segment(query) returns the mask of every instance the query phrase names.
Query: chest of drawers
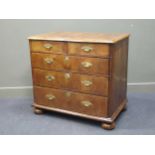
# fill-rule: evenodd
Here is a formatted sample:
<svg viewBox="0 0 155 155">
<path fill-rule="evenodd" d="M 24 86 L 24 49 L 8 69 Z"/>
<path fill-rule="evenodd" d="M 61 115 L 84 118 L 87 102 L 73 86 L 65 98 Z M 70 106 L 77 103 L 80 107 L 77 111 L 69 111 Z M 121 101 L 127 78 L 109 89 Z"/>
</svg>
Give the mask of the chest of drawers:
<svg viewBox="0 0 155 155">
<path fill-rule="evenodd" d="M 29 37 L 33 83 L 34 103 L 33 105 L 35 113 L 40 114 L 47 110 L 58 112 L 95 120 L 97 121 L 101 121 L 101 126 L 105 129 L 113 129 L 115 126 L 115 120 L 121 111 L 125 110 L 127 102 L 127 98 L 126 94 L 127 88 L 127 72 L 128 42 L 129 34 L 113 34 L 91 33 L 55 32 L 57 33 L 42 34 Z"/>
</svg>

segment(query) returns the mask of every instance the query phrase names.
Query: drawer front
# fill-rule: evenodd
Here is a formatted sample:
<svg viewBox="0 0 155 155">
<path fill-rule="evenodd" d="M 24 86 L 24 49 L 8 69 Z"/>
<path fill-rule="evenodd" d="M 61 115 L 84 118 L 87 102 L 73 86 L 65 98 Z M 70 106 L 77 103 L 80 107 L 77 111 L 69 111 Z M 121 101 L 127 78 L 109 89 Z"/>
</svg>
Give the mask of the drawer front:
<svg viewBox="0 0 155 155">
<path fill-rule="evenodd" d="M 30 41 L 30 48 L 31 52 L 37 52 L 52 53 L 61 54 L 66 53 L 66 44 L 64 42 L 60 42 L 44 41 Z"/>
<path fill-rule="evenodd" d="M 52 70 L 56 70 L 60 71 L 65 70 L 69 70 L 73 72 L 85 73 L 92 74 L 101 74 L 108 75 L 108 64 L 109 60 L 108 59 L 92 58 L 85 57 L 71 56 L 58 55 L 50 54 L 32 53 L 32 67 L 37 68 Z"/>
<path fill-rule="evenodd" d="M 106 96 L 108 95 L 108 78 L 102 77 L 103 76 L 98 76 L 82 75 L 74 73 L 67 73 L 51 71 L 46 71 L 38 69 L 33 69 L 33 79 L 34 85 L 41 86 L 56 88 L 60 88 L 67 89 L 80 92 L 94 94 Z"/>
<path fill-rule="evenodd" d="M 102 97 L 100 96 L 83 94 L 70 92 L 71 91 L 66 91 L 55 89 L 48 88 L 34 87 L 34 93 L 35 103 L 41 105 L 49 107 L 57 108 L 65 110 L 67 110 L 80 113 L 96 116 L 98 116 L 102 117 L 107 115 L 107 99 L 106 97 Z"/>
<path fill-rule="evenodd" d="M 109 45 L 105 44 L 96 44 L 92 43 L 94 44 L 88 43 L 69 43 L 68 46 L 68 53 L 72 55 L 79 55 L 88 56 L 101 57 L 108 58 L 109 56 Z"/>
</svg>

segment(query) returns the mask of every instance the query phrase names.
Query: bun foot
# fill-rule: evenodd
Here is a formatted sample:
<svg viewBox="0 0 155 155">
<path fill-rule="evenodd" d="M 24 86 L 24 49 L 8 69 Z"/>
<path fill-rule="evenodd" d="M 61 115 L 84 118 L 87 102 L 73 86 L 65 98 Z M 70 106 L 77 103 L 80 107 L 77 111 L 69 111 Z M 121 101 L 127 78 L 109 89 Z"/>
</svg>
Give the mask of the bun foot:
<svg viewBox="0 0 155 155">
<path fill-rule="evenodd" d="M 43 110 L 36 108 L 34 108 L 34 113 L 37 114 L 43 114 Z"/>
<path fill-rule="evenodd" d="M 125 105 L 122 110 L 122 111 L 126 111 L 127 109 L 127 104 L 125 104 Z"/>
<path fill-rule="evenodd" d="M 115 122 L 111 122 L 113 123 L 102 123 L 101 126 L 102 128 L 107 130 L 111 130 L 115 128 Z"/>
</svg>

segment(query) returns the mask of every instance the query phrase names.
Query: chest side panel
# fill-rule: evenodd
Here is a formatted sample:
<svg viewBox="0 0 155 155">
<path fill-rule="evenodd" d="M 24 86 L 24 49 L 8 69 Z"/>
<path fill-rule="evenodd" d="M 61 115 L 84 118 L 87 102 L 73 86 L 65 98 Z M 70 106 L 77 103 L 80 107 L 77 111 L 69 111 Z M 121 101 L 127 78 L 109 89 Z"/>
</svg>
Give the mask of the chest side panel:
<svg viewBox="0 0 155 155">
<path fill-rule="evenodd" d="M 114 113 L 120 104 L 125 100 L 126 100 L 127 96 L 127 71 L 128 53 L 128 39 L 125 39 L 113 45 L 111 45 L 110 50 L 111 58 L 112 58 L 110 62 L 109 61 L 109 65 L 111 77 L 109 80 L 109 98 L 108 115 L 110 116 Z"/>
</svg>

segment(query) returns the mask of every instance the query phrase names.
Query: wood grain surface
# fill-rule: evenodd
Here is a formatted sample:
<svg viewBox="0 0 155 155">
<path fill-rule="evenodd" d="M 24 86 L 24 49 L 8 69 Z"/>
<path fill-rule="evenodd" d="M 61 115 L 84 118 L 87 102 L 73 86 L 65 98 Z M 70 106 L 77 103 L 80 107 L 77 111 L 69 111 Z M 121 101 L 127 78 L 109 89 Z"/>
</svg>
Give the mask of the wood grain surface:
<svg viewBox="0 0 155 155">
<path fill-rule="evenodd" d="M 67 44 L 63 43 L 65 42 L 60 42 L 44 41 L 38 41 L 34 40 L 36 41 L 30 41 L 30 48 L 31 52 L 36 52 L 51 53 L 62 54 L 66 53 L 66 49 L 67 51 L 66 46 Z"/>
<path fill-rule="evenodd" d="M 105 97 L 98 96 L 86 94 L 82 94 L 73 92 L 56 89 L 50 88 L 34 87 L 34 89 L 35 103 L 49 107 L 52 107 L 67 110 L 91 115 L 95 116 L 104 117 L 107 115 L 107 98 Z M 82 103 L 82 101 L 88 101 L 92 103 L 90 106 L 84 106 Z M 53 95 L 56 97 L 52 100 L 47 100 L 49 99 L 45 96 L 48 95 Z M 70 95 L 66 95 L 69 94 L 70 92 Z"/>
<path fill-rule="evenodd" d="M 89 57 L 73 56 L 58 55 L 52 54 L 34 53 L 32 53 L 32 67 L 35 68 L 50 70 L 63 71 L 68 71 L 80 73 L 89 74 L 101 74 L 104 76 L 108 76 L 109 74 L 109 59 L 91 58 Z M 90 66 L 85 66 L 86 63 L 90 64 Z"/>
<path fill-rule="evenodd" d="M 109 46 L 108 44 L 104 44 L 90 43 L 68 43 L 68 54 L 71 55 L 76 55 L 89 56 L 93 56 L 103 58 L 101 57 L 105 58 L 109 58 Z M 88 51 L 88 52 L 83 49 L 84 48 L 89 48 L 92 50 Z"/>
<path fill-rule="evenodd" d="M 53 71 L 49 71 L 38 69 L 33 69 L 33 78 L 34 84 L 35 86 L 39 86 L 55 88 L 64 89 L 68 89 L 74 91 L 99 95 L 107 96 L 108 94 L 108 78 L 100 76 L 96 76 L 80 74 L 72 73 L 66 73 Z M 90 84 L 90 86 L 85 86 L 83 82 L 84 81 L 89 81 L 93 84 Z M 47 77 L 50 76 L 54 77 L 54 79 L 50 81 L 48 81 L 46 77 Z M 70 77 L 66 79 L 65 75 L 69 75 Z"/>
<path fill-rule="evenodd" d="M 34 35 L 27 38 L 30 40 L 43 40 L 60 41 L 77 42 L 85 42 L 102 43 L 115 43 L 119 41 L 129 37 L 129 34 L 127 33 L 122 34 L 118 33 L 113 34 L 99 33 L 90 33 L 74 32 L 52 32 L 54 33 L 49 33 L 37 35 Z"/>
</svg>

